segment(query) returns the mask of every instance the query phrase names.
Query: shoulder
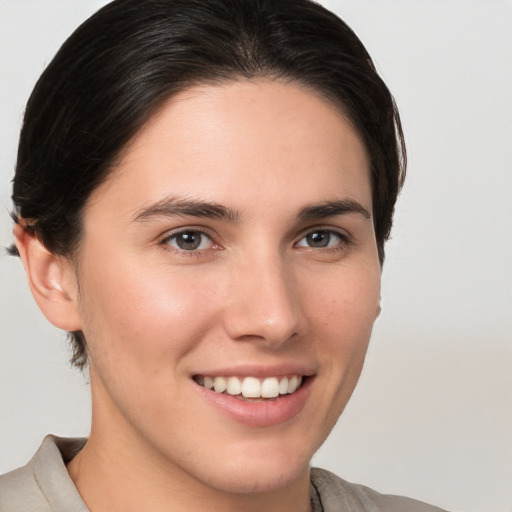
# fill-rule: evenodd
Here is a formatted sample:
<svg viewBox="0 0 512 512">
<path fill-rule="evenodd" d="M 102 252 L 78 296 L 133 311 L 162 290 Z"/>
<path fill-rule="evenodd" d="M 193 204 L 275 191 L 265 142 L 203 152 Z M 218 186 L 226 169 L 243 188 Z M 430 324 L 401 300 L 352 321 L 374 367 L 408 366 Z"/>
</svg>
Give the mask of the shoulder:
<svg viewBox="0 0 512 512">
<path fill-rule="evenodd" d="M 336 512 L 343 509 L 355 512 L 446 512 L 442 509 L 409 498 L 398 496 L 381 494 L 365 486 L 350 483 L 340 478 L 328 471 L 317 468 L 311 468 L 311 482 L 316 489 L 325 512 Z"/>
<path fill-rule="evenodd" d="M 33 469 L 30 464 L 0 476 L 0 511 L 7 512 L 22 510 L 37 510 L 33 507 L 38 506 L 41 512 L 46 512 L 51 510 L 40 488 L 37 483 Z"/>
<path fill-rule="evenodd" d="M 72 510 L 78 512 L 87 511 L 81 500 L 77 491 L 67 472 L 65 464 L 84 444 L 84 440 L 58 438 L 54 436 L 47 436 L 33 458 L 25 466 L 0 476 L 0 512 L 7 512 L 33 511 L 42 512 L 51 512 L 57 510 Z"/>
</svg>

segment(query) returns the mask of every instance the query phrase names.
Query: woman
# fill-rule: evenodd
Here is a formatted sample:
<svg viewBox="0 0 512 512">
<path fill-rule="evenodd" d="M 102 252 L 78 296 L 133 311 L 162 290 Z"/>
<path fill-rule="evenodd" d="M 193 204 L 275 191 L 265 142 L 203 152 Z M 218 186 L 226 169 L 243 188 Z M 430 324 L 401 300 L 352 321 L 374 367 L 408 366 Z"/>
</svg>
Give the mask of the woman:
<svg viewBox="0 0 512 512">
<path fill-rule="evenodd" d="M 89 368 L 93 408 L 92 430 L 87 442 L 48 437 L 30 464 L 1 478 L 0 509 L 83 510 L 396 510 L 440 510 L 405 498 L 385 496 L 309 467 L 310 460 L 336 422 L 357 383 L 375 318 L 380 313 L 380 275 L 395 202 L 404 175 L 405 155 L 399 117 L 392 98 L 359 40 L 340 19 L 308 0 L 151 0 L 116 0 L 88 20 L 68 39 L 37 84 L 27 106 L 20 142 L 14 188 L 16 248 L 25 266 L 33 295 L 49 322 L 71 333 L 75 366 Z"/>
</svg>

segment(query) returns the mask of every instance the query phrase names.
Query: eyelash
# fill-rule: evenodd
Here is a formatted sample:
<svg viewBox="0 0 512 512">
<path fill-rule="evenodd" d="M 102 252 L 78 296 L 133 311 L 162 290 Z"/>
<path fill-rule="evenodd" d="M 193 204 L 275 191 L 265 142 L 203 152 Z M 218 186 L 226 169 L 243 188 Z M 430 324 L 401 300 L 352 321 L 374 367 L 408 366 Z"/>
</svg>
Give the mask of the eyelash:
<svg viewBox="0 0 512 512">
<path fill-rule="evenodd" d="M 331 251 L 337 251 L 346 249 L 352 242 L 351 238 L 345 233 L 339 230 L 333 229 L 332 228 L 316 227 L 317 228 L 310 229 L 305 233 L 301 237 L 293 246 L 303 247 L 314 250 Z M 308 237 L 318 233 L 327 234 L 330 239 L 333 235 L 339 239 L 337 243 L 333 245 L 329 245 L 322 247 L 300 246 L 299 243 Z M 329 242 L 331 241 L 329 238 Z"/>
<path fill-rule="evenodd" d="M 188 234 L 186 233 L 193 234 L 208 238 L 213 245 L 216 245 L 212 238 L 206 231 L 199 228 L 188 228 L 184 229 L 180 229 L 180 230 L 167 235 L 160 240 L 159 244 L 166 250 L 174 252 L 177 252 L 181 255 L 188 257 L 196 257 L 202 255 L 206 249 L 194 249 L 188 250 L 177 247 L 170 246 L 170 241 L 177 238 L 178 236 Z"/>
<path fill-rule="evenodd" d="M 319 227 L 310 229 L 301 236 L 293 245 L 295 247 L 303 247 L 307 249 L 322 251 L 336 251 L 343 250 L 353 243 L 349 236 L 345 233 L 336 229 Z M 206 250 L 212 249 L 211 248 L 199 249 L 191 249 L 189 250 L 171 246 L 169 242 L 181 235 L 190 234 L 199 235 L 210 240 L 211 244 L 216 245 L 211 236 L 205 230 L 198 228 L 185 228 L 167 235 L 160 240 L 159 244 L 166 250 L 177 252 L 184 256 L 191 257 L 195 257 L 202 256 Z M 328 234 L 331 238 L 333 235 L 340 240 L 334 245 L 328 245 L 324 247 L 313 247 L 305 245 L 299 245 L 299 242 L 316 233 Z M 201 240 L 200 244 L 204 243 Z"/>
</svg>

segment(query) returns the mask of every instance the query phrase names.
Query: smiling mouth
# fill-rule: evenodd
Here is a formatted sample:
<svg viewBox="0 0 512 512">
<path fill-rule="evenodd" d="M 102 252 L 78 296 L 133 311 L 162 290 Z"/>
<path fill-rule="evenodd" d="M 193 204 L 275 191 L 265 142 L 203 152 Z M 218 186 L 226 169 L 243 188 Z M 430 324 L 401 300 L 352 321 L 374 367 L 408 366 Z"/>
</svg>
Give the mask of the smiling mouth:
<svg viewBox="0 0 512 512">
<path fill-rule="evenodd" d="M 250 400 L 275 399 L 280 396 L 293 394 L 300 388 L 303 382 L 303 375 L 293 375 L 281 377 L 269 377 L 262 379 L 249 376 L 242 378 L 234 376 L 229 377 L 221 376 L 210 376 L 196 375 L 193 378 L 196 383 L 207 389 L 219 394 L 226 394 L 242 400 Z"/>
</svg>

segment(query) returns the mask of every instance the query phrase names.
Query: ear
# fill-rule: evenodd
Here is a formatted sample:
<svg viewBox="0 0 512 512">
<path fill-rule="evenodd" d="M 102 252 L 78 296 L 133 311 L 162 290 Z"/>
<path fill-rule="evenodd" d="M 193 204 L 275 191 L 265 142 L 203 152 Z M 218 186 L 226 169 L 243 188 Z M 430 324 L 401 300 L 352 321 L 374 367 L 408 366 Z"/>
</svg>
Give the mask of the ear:
<svg viewBox="0 0 512 512">
<path fill-rule="evenodd" d="M 81 329 L 80 317 L 78 313 L 78 288 L 74 269 L 68 260 L 52 254 L 40 241 L 35 234 L 27 230 L 21 224 L 15 224 L 14 229 L 15 242 L 24 266 L 32 293 L 39 307 L 48 320 L 58 328 L 68 331 L 76 331 Z"/>
<path fill-rule="evenodd" d="M 383 298 L 379 297 L 379 301 L 377 305 L 376 312 L 376 314 L 375 319 L 379 318 L 380 315 L 382 310 L 382 299 Z"/>
</svg>

